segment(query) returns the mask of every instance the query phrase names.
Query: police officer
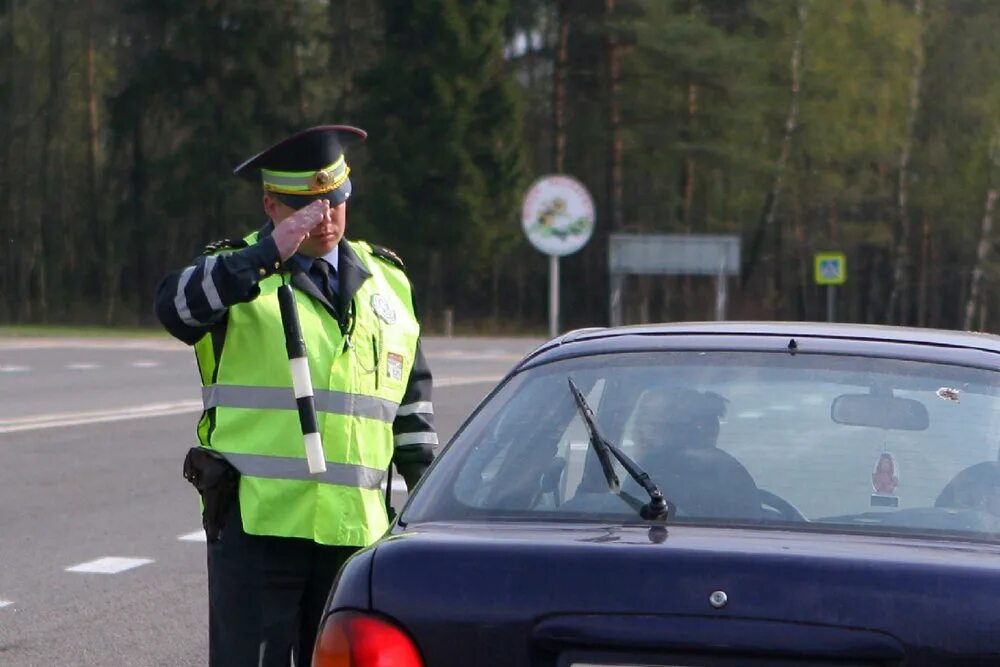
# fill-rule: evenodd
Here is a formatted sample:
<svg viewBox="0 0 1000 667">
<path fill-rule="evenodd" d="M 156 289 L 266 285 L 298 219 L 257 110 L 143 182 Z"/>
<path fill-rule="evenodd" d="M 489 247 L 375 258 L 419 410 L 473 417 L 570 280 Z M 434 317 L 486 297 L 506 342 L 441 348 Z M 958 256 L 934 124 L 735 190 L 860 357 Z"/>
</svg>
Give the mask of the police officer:
<svg viewBox="0 0 1000 667">
<path fill-rule="evenodd" d="M 166 276 L 155 295 L 157 316 L 170 334 L 194 347 L 201 377 L 204 411 L 197 426 L 198 453 L 210 454 L 231 470 L 238 496 L 222 509 L 220 525 L 210 525 L 209 512 L 219 516 L 219 495 L 200 487 L 209 534 L 208 556 L 210 665 L 289 665 L 293 654 L 298 665 L 308 664 L 328 591 L 340 566 L 356 550 L 377 540 L 389 526 L 383 489 L 392 462 L 411 490 L 432 459 L 435 443 L 430 372 L 421 349 L 410 285 L 398 256 L 382 247 L 345 239 L 346 204 L 352 190 L 344 148 L 367 137 L 362 129 L 330 125 L 306 129 L 259 153 L 236 168 L 235 174 L 261 183 L 268 224 L 239 240 L 213 243 L 191 264 Z M 307 354 L 327 471 L 313 475 L 307 464 L 276 293 L 283 283 L 292 285 Z M 191 481 L 216 478 L 212 471 L 198 470 L 202 456 L 192 463 Z"/>
</svg>

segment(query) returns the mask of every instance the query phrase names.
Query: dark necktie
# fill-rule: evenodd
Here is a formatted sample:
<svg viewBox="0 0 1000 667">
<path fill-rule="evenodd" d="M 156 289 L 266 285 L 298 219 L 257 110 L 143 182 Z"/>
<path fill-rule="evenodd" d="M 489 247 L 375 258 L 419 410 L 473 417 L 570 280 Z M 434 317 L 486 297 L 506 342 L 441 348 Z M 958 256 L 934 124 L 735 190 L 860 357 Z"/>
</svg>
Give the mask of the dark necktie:
<svg viewBox="0 0 1000 667">
<path fill-rule="evenodd" d="M 320 287 L 322 292 L 331 303 L 335 303 L 335 292 L 332 284 L 332 280 L 336 270 L 326 261 L 318 257 L 313 263 L 312 269 L 318 278 Z"/>
</svg>

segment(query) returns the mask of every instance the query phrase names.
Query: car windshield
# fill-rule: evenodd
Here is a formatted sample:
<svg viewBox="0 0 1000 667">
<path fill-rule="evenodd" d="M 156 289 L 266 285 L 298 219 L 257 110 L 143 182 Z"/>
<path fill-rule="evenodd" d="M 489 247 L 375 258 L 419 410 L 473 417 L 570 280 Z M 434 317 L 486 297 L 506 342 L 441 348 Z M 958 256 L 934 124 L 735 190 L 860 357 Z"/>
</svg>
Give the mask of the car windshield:
<svg viewBox="0 0 1000 667">
<path fill-rule="evenodd" d="M 403 514 L 403 522 L 472 520 L 641 521 L 634 507 L 609 489 L 566 379 L 572 377 L 593 409 L 602 433 L 645 469 L 677 511 L 671 523 L 718 524 L 934 536 L 953 535 L 992 541 L 1000 537 L 1000 401 L 996 371 L 920 361 L 853 356 L 762 352 L 708 352 L 674 351 L 610 354 L 557 361 L 520 372 L 490 397 L 450 446 Z M 645 500 L 645 494 L 615 462 L 624 492 Z"/>
</svg>

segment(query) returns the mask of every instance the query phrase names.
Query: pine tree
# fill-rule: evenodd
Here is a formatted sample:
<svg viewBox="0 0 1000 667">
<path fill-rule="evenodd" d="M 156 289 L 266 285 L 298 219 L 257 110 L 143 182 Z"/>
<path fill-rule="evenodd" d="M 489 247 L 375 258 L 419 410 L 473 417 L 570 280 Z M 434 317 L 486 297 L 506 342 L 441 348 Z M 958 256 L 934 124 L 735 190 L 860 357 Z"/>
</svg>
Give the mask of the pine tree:
<svg viewBox="0 0 1000 667">
<path fill-rule="evenodd" d="M 518 99 L 502 60 L 504 3 L 485 0 L 382 0 L 386 24 L 385 51 L 380 61 L 363 78 L 360 86 L 369 100 L 360 112 L 370 130 L 367 188 L 364 211 L 368 227 L 375 235 L 398 247 L 422 288 L 425 306 L 434 313 L 454 303 L 471 276 L 474 289 L 483 273 L 477 268 L 500 240 L 513 238 L 504 229 L 517 229 L 517 206 L 522 168 Z"/>
<path fill-rule="evenodd" d="M 299 49 L 308 43 L 319 11 L 311 1 L 278 6 L 249 1 L 200 3 L 193 8 L 172 2 L 134 2 L 121 62 L 126 75 L 112 108 L 118 180 L 125 185 L 115 225 L 129 232 L 134 264 L 126 268 L 143 291 L 137 296 L 144 301 L 171 262 L 185 261 L 205 242 L 221 236 L 231 236 L 261 224 L 262 216 L 255 189 L 232 177 L 232 168 L 254 153 L 306 124 L 303 84 L 321 85 L 316 72 L 326 72 L 326 57 L 308 61 L 313 70 L 297 69 Z"/>
</svg>

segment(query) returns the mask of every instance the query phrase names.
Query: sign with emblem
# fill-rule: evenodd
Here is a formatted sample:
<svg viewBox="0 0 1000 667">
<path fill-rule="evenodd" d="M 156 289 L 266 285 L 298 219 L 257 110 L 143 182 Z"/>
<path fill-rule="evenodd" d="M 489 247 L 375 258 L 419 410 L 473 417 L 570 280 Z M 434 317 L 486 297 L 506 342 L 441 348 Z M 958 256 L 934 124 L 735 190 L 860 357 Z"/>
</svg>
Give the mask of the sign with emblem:
<svg viewBox="0 0 1000 667">
<path fill-rule="evenodd" d="M 396 313 L 390 302 L 386 298 L 377 292 L 371 298 L 371 306 L 375 314 L 387 324 L 393 324 L 396 319 Z"/>
<path fill-rule="evenodd" d="M 538 179 L 531 187 L 525 197 L 522 208 L 522 226 L 527 237 L 534 247 L 547 255 L 562 256 L 577 252 L 588 242 L 594 230 L 595 210 L 593 199 L 583 184 L 576 179 L 566 175 L 550 175 Z"/>
<path fill-rule="evenodd" d="M 593 199 L 583 184 L 571 176 L 555 173 L 538 179 L 527 192 L 522 205 L 522 227 L 528 239 L 536 249 L 549 256 L 549 334 L 553 337 L 558 333 L 559 325 L 559 257 L 577 252 L 589 241 L 595 227 L 595 209 Z"/>
</svg>

